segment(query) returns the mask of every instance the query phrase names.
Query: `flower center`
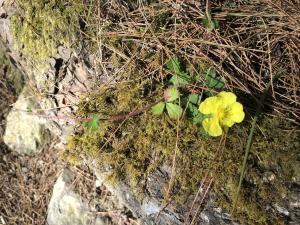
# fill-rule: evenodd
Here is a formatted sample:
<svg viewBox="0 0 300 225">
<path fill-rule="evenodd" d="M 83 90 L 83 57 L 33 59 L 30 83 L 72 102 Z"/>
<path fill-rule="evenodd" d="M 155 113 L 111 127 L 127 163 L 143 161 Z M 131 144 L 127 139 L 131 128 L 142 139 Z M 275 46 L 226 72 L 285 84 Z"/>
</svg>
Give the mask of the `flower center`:
<svg viewBox="0 0 300 225">
<path fill-rule="evenodd" d="M 218 112 L 217 116 L 220 121 L 224 116 L 224 113 L 225 112 L 222 111 Z"/>
<path fill-rule="evenodd" d="M 226 108 L 222 108 L 218 110 L 217 115 L 218 120 L 222 120 L 226 115 Z"/>
</svg>

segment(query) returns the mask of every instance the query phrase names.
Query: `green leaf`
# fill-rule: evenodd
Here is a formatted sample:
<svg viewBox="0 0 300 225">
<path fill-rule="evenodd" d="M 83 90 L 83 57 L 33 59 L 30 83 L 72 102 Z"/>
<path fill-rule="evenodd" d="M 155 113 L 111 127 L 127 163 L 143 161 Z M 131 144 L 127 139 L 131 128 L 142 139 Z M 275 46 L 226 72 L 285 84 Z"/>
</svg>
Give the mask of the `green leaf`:
<svg viewBox="0 0 300 225">
<path fill-rule="evenodd" d="M 31 113 L 32 112 L 33 112 L 32 108 L 28 106 L 27 108 L 27 112 Z"/>
<path fill-rule="evenodd" d="M 175 87 L 171 87 L 167 89 L 164 92 L 164 100 L 167 102 L 171 102 L 179 98 L 180 94 L 177 88 Z"/>
<path fill-rule="evenodd" d="M 183 71 L 180 65 L 178 58 L 174 57 L 176 58 L 171 58 L 166 64 L 168 69 L 173 75 L 170 81 L 174 86 L 180 86 L 188 84 L 192 82 L 190 75 Z"/>
<path fill-rule="evenodd" d="M 193 104 L 197 105 L 199 101 L 200 95 L 195 93 L 193 93 L 189 95 L 189 102 Z"/>
<path fill-rule="evenodd" d="M 199 110 L 198 107 L 193 104 L 189 103 L 188 106 L 188 111 L 190 114 L 192 118 L 194 124 L 196 124 L 201 123 L 203 119 L 202 115 Z"/>
<path fill-rule="evenodd" d="M 206 18 L 202 20 L 202 22 L 203 26 L 209 30 L 210 31 L 212 31 L 214 29 L 218 29 L 219 27 L 219 21 L 210 19 L 208 18 Z"/>
<path fill-rule="evenodd" d="M 203 120 L 202 114 L 198 114 L 197 116 L 193 117 L 193 124 L 198 124 L 202 122 Z"/>
<path fill-rule="evenodd" d="M 178 119 L 180 116 L 181 118 L 181 116 L 183 112 L 183 110 L 179 105 L 171 103 L 166 103 L 166 107 L 168 114 L 171 119 Z"/>
<path fill-rule="evenodd" d="M 176 58 L 171 58 L 166 64 L 168 69 L 172 72 L 176 74 L 177 74 L 181 73 L 181 69 L 179 60 L 177 59 L 179 58 L 174 57 Z"/>
<path fill-rule="evenodd" d="M 224 87 L 225 85 L 226 80 L 220 76 L 217 75 L 215 70 L 211 68 L 209 68 L 206 73 L 205 79 L 207 83 L 207 86 L 210 88 L 220 89 Z"/>
<path fill-rule="evenodd" d="M 90 121 L 84 123 L 84 127 L 93 131 L 97 130 L 99 127 L 99 115 L 97 114 L 95 114 Z"/>
<path fill-rule="evenodd" d="M 175 86 L 182 86 L 192 83 L 192 78 L 189 76 L 190 75 L 184 72 L 180 72 L 180 73 L 173 75 L 171 79 L 170 80 L 171 83 Z"/>
<path fill-rule="evenodd" d="M 210 29 L 211 27 L 211 23 L 209 19 L 208 18 L 204 18 L 202 21 L 203 26 L 206 28 Z"/>
<path fill-rule="evenodd" d="M 200 112 L 198 108 L 198 107 L 193 104 L 189 103 L 188 105 L 188 109 L 190 113 L 192 116 L 193 117 L 197 116 Z"/>
<path fill-rule="evenodd" d="M 218 29 L 220 26 L 219 21 L 217 20 L 213 20 L 214 25 L 215 29 Z"/>
<path fill-rule="evenodd" d="M 155 115 L 161 115 L 163 112 L 165 105 L 165 103 L 163 102 L 159 102 L 159 103 L 153 106 L 152 109 L 152 113 Z"/>
</svg>

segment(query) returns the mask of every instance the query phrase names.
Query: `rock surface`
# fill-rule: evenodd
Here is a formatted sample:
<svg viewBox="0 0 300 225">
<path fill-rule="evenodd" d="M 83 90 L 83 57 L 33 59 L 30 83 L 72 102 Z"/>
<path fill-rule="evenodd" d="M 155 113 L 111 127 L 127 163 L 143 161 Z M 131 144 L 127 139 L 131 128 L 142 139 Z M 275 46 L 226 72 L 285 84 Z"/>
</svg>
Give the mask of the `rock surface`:
<svg viewBox="0 0 300 225">
<path fill-rule="evenodd" d="M 59 137 L 59 142 L 64 142 L 76 122 L 73 118 L 73 113 L 80 98 L 83 93 L 87 93 L 93 83 L 95 86 L 94 80 L 89 80 L 92 76 L 87 72 L 87 68 L 82 60 L 78 59 L 74 50 L 61 47 L 58 48 L 58 53 L 55 58 L 50 58 L 46 60 L 38 65 L 34 65 L 14 48 L 14 43 L 10 27 L 10 19 L 14 12 L 14 5 L 9 1 L 1 1 L 0 8 L 3 15 L 0 19 L 0 39 L 4 47 L 7 54 L 11 59 L 19 70 L 23 72 L 28 88 L 21 92 L 20 96 L 13 109 L 7 118 L 7 125 L 4 139 L 6 144 L 12 149 L 22 153 L 31 154 L 42 150 L 43 146 L 49 143 L 50 139 L 50 132 L 53 137 Z"/>
<path fill-rule="evenodd" d="M 157 199 L 146 197 L 142 200 L 138 200 L 136 196 L 133 193 L 128 186 L 121 184 L 114 186 L 107 184 L 104 185 L 111 191 L 119 200 L 122 205 L 130 210 L 134 217 L 138 220 L 140 224 L 151 225 L 159 224 L 170 225 L 176 225 L 183 224 L 178 220 L 179 216 L 175 213 L 167 211 L 161 211 L 161 206 L 157 200 Z M 106 175 L 95 169 L 96 176 L 101 183 L 105 183 Z"/>
<path fill-rule="evenodd" d="M 35 97 L 33 99 L 31 91 L 27 88 L 25 88 L 20 95 L 17 101 L 14 105 L 13 110 L 9 113 L 7 117 L 7 121 L 5 133 L 3 137 L 4 142 L 12 149 L 20 153 L 30 154 L 35 153 L 41 150 L 45 146 L 50 143 L 51 138 L 50 131 L 46 127 L 47 120 L 39 115 L 38 114 L 40 109 L 46 105 L 51 105 L 51 102 L 47 102 L 44 98 L 42 102 L 38 103 Z"/>
<path fill-rule="evenodd" d="M 148 194 L 147 194 L 141 199 L 137 198 L 132 189 L 122 183 L 118 183 L 118 185 L 112 185 L 104 181 L 108 178 L 109 173 L 102 172 L 98 169 L 94 167 L 94 173 L 100 183 L 104 184 L 109 191 L 115 196 L 123 207 L 128 209 L 136 219 L 140 225 L 184 225 L 184 221 L 186 218 L 187 211 L 183 210 L 174 211 L 173 207 L 166 206 L 161 203 L 163 199 L 160 193 L 162 189 L 161 177 L 157 177 L 155 173 L 151 178 L 155 181 L 152 184 L 152 188 L 147 189 Z M 221 211 L 223 210 L 214 206 L 212 198 L 211 198 L 204 206 L 202 212 L 198 215 L 196 224 L 201 225 L 236 225 L 240 224 L 232 220 L 230 215 Z M 193 209 L 192 214 L 196 213 Z M 195 198 L 191 195 L 191 199 Z M 91 166 L 94 163 L 90 163 Z"/>
<path fill-rule="evenodd" d="M 24 85 L 24 81 L 23 74 L 18 70 L 15 67 L 6 56 L 6 49 L 0 38 L 0 70 L 1 76 L 4 75 L 4 77 L 3 78 L 8 80 L 9 83 L 13 86 L 14 90 L 17 95 L 21 93 L 22 90 Z"/>
<path fill-rule="evenodd" d="M 92 212 L 87 202 L 78 195 L 73 190 L 72 184 L 75 178 L 74 174 L 69 170 L 66 169 L 62 172 L 54 186 L 52 196 L 48 207 L 47 224 L 52 225 L 91 225 L 89 224 L 98 225 L 103 225 L 107 224 L 100 218 L 97 218 L 95 213 Z"/>
</svg>

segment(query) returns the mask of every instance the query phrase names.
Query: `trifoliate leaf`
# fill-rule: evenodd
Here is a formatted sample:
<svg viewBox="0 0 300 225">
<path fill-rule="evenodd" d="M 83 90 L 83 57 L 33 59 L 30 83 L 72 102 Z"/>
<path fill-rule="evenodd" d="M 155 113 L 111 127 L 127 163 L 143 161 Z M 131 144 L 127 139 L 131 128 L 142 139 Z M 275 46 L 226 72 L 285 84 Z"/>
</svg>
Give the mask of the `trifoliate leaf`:
<svg viewBox="0 0 300 225">
<path fill-rule="evenodd" d="M 99 115 L 95 114 L 95 116 L 94 114 L 91 120 L 85 123 L 84 122 L 84 127 L 93 131 L 97 130 L 99 127 Z"/>
<path fill-rule="evenodd" d="M 165 102 L 171 102 L 179 98 L 180 94 L 177 88 L 175 87 L 171 87 L 167 89 L 164 92 L 164 98 Z"/>
<path fill-rule="evenodd" d="M 171 103 L 166 103 L 166 107 L 168 114 L 171 119 L 179 119 L 177 118 L 181 117 L 183 110 L 179 105 Z"/>
<path fill-rule="evenodd" d="M 152 113 L 155 115 L 161 115 L 163 112 L 165 105 L 165 103 L 164 102 L 160 102 L 158 103 L 152 107 Z"/>
<path fill-rule="evenodd" d="M 210 88 L 220 89 L 224 87 L 225 85 L 226 80 L 222 77 L 217 75 L 215 70 L 211 68 L 209 68 L 206 73 L 205 79 L 207 83 L 207 86 Z"/>
<path fill-rule="evenodd" d="M 171 79 L 170 78 L 170 83 L 171 83 L 175 86 L 180 86 L 188 84 L 192 82 L 190 75 L 183 71 L 180 65 L 178 58 L 171 58 L 166 64 L 168 69 L 173 75 Z"/>
<path fill-rule="evenodd" d="M 180 73 L 173 75 L 171 79 L 170 80 L 171 83 L 175 86 L 181 86 L 186 85 L 192 83 L 192 79 L 189 74 L 188 74 L 184 72 L 180 72 Z"/>
<path fill-rule="evenodd" d="M 181 71 L 180 63 L 179 62 L 178 58 L 174 57 L 176 58 L 171 58 L 166 64 L 168 69 L 172 72 L 176 74 L 180 73 Z"/>
<path fill-rule="evenodd" d="M 193 93 L 189 95 L 189 102 L 193 104 L 197 105 L 200 98 L 200 95 L 195 93 Z"/>
</svg>

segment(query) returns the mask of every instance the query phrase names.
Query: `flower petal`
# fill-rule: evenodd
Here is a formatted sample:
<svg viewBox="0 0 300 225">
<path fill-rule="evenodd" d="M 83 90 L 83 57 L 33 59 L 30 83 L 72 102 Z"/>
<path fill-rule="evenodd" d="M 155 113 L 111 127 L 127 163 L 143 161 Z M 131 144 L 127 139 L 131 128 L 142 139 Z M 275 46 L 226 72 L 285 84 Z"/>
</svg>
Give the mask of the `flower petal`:
<svg viewBox="0 0 300 225">
<path fill-rule="evenodd" d="M 233 126 L 235 122 L 233 121 L 231 117 L 226 117 L 224 118 L 220 121 L 220 122 L 222 126 L 232 127 Z"/>
<path fill-rule="evenodd" d="M 214 137 L 222 135 L 222 129 L 217 118 L 207 118 L 202 121 L 202 125 L 204 129 L 210 136 L 214 136 Z"/>
<path fill-rule="evenodd" d="M 231 92 L 227 92 L 224 91 L 220 92 L 217 96 L 222 102 L 222 107 L 226 108 L 227 107 L 234 103 L 235 103 L 237 98 L 235 94 Z"/>
<path fill-rule="evenodd" d="M 206 99 L 200 104 L 199 109 L 202 114 L 212 114 L 216 113 L 219 107 L 219 106 L 221 103 L 220 99 L 218 97 L 214 96 L 215 97 L 210 97 Z"/>
<path fill-rule="evenodd" d="M 233 103 L 235 104 L 232 104 L 230 112 L 229 112 L 231 115 L 232 120 L 234 120 L 234 122 L 238 123 L 242 122 L 245 116 L 245 113 L 243 111 L 243 105 L 241 103 L 237 102 Z"/>
<path fill-rule="evenodd" d="M 245 114 L 243 111 L 243 107 L 241 103 L 235 102 L 231 106 L 227 107 L 230 109 L 226 112 L 226 116 L 220 121 L 221 125 L 229 127 L 233 126 L 234 123 L 238 123 L 242 122 L 245 116 Z"/>
</svg>

